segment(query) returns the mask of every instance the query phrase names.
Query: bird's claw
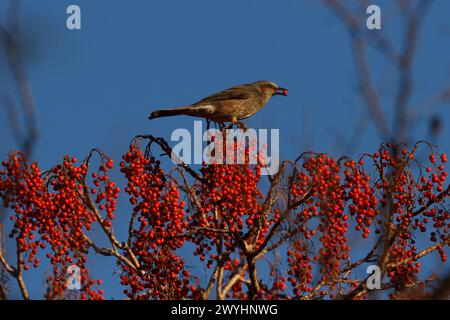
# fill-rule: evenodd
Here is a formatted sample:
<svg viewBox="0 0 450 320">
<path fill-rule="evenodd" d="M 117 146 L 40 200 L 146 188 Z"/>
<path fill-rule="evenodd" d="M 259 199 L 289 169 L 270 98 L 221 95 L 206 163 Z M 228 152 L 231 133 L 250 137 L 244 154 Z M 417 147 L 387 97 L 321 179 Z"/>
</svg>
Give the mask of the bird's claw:
<svg viewBox="0 0 450 320">
<path fill-rule="evenodd" d="M 238 128 L 244 131 L 244 132 L 248 130 L 248 129 L 245 123 L 241 122 L 237 122 L 235 123 Z"/>
<path fill-rule="evenodd" d="M 228 125 L 224 126 L 226 125 L 222 124 L 221 129 L 222 130 L 232 129 L 235 124 L 237 128 L 243 130 L 244 132 L 248 130 L 248 129 L 245 123 L 241 122 L 233 122 Z"/>
</svg>

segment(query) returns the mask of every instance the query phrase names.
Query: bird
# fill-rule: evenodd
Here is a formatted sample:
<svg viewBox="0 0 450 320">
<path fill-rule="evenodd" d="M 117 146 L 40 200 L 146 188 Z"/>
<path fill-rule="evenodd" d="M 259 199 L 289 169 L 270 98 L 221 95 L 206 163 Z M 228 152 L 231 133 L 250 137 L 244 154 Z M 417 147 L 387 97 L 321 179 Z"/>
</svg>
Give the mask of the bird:
<svg viewBox="0 0 450 320">
<path fill-rule="evenodd" d="M 203 118 L 218 123 L 230 122 L 234 124 L 253 115 L 266 105 L 270 98 L 276 95 L 288 96 L 288 90 L 279 86 L 273 82 L 264 80 L 251 83 L 238 85 L 208 96 L 193 104 L 174 108 L 163 109 L 152 111 L 148 119 L 181 115 L 185 115 Z"/>
</svg>

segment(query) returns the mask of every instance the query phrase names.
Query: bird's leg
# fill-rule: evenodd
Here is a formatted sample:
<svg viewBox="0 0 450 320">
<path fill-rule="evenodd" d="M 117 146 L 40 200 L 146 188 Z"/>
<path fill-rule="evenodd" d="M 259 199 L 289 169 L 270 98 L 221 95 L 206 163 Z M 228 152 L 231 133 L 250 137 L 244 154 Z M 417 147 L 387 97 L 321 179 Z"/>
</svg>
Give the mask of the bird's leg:
<svg viewBox="0 0 450 320">
<path fill-rule="evenodd" d="M 237 127 L 245 132 L 245 131 L 249 130 L 248 129 L 245 123 L 241 122 L 236 122 Z"/>
<path fill-rule="evenodd" d="M 241 122 L 239 122 L 237 117 L 235 116 L 234 115 L 231 119 L 232 124 L 230 125 L 236 125 L 237 127 L 238 128 L 244 131 L 244 132 L 247 131 L 247 128 L 245 124 Z"/>
<path fill-rule="evenodd" d="M 231 119 L 231 123 L 228 125 L 223 127 L 222 130 L 225 130 L 233 128 L 234 125 L 237 124 L 238 124 L 238 120 L 234 115 Z"/>
</svg>

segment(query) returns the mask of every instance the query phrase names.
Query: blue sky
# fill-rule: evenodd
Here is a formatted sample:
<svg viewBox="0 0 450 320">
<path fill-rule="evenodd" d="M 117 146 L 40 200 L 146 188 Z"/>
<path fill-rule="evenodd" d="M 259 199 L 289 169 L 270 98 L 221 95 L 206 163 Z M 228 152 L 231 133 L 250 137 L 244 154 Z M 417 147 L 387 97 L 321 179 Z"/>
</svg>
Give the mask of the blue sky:
<svg viewBox="0 0 450 320">
<path fill-rule="evenodd" d="M 339 156 L 351 149 L 351 155 L 375 150 L 381 141 L 370 121 L 358 135 L 360 139 L 354 148 L 343 147 L 341 135 L 345 140 L 352 134 L 355 124 L 368 112 L 359 94 L 347 32 L 321 1 L 295 0 L 272 1 L 268 0 L 191 1 L 175 0 L 113 0 L 79 1 L 23 0 L 21 23 L 24 60 L 38 111 L 39 140 L 34 157 L 46 169 L 68 153 L 83 158 L 92 147 L 99 147 L 118 160 L 134 135 L 144 133 L 167 137 L 176 128 L 192 128 L 194 119 L 187 117 L 168 118 L 148 121 L 147 116 L 154 108 L 182 105 L 196 101 L 209 94 L 236 84 L 265 79 L 273 81 L 289 89 L 289 98 L 275 97 L 263 110 L 247 121 L 249 126 L 257 128 L 280 128 L 281 159 L 294 158 L 303 151 L 329 152 Z M 421 116 L 414 126 L 412 140 L 425 139 L 430 115 L 435 114 L 444 121 L 443 133 L 433 141 L 444 151 L 449 152 L 450 105 L 445 103 L 423 104 L 450 85 L 450 28 L 449 23 L 450 1 L 436 0 L 427 17 L 421 34 L 413 73 L 414 83 L 411 106 L 419 111 Z M 382 89 L 382 107 L 391 120 L 393 112 L 393 98 L 397 84 L 396 71 L 375 50 L 369 49 L 369 62 L 377 87 Z M 381 6 L 383 15 L 382 35 L 395 41 L 400 49 L 399 15 L 395 13 L 393 1 L 371 1 Z M 95 258 L 95 274 L 104 274 L 106 297 L 120 298 L 121 286 L 109 277 L 113 270 L 113 264 Z M 82 15 L 82 31 L 66 30 L 66 7 L 71 4 L 80 5 Z M 0 152 L 2 156 L 15 147 L 8 128 L 4 111 L 0 115 Z M 0 61 L 0 96 L 16 92 L 3 57 Z M 38 299 L 42 293 L 42 273 L 46 267 L 27 273 L 31 296 Z M 0 21 L 4 21 L 6 1 L 0 3 Z M 127 208 L 117 215 L 127 215 Z M 12 294 L 18 294 L 13 285 Z"/>
</svg>

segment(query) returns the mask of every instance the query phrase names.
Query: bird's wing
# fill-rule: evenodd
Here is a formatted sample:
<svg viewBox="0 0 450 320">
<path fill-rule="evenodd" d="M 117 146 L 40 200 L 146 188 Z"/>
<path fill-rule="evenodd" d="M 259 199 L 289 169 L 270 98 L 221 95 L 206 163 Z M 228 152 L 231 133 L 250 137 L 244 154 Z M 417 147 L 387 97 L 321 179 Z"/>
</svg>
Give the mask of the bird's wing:
<svg viewBox="0 0 450 320">
<path fill-rule="evenodd" d="M 234 100 L 247 99 L 252 97 L 251 92 L 244 86 L 236 86 L 214 94 L 207 97 L 197 102 L 196 104 L 205 103 L 215 102 L 227 100 Z"/>
</svg>

